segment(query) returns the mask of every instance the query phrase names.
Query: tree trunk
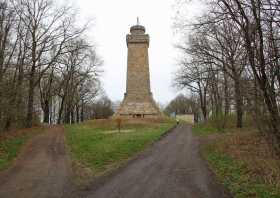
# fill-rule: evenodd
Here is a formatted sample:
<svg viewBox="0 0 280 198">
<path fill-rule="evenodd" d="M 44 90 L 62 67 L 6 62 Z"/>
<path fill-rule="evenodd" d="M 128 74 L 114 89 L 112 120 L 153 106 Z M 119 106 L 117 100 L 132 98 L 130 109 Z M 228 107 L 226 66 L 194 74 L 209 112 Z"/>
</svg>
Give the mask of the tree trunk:
<svg viewBox="0 0 280 198">
<path fill-rule="evenodd" d="M 33 115 L 33 109 L 34 97 L 35 81 L 34 77 L 35 71 L 35 65 L 33 65 L 30 76 L 29 84 L 28 97 L 27 115 L 26 120 L 26 127 L 28 128 L 32 127 Z"/>
<path fill-rule="evenodd" d="M 76 122 L 79 123 L 80 121 L 80 111 L 79 113 L 80 109 L 79 111 L 79 106 L 80 105 L 76 104 Z"/>
<path fill-rule="evenodd" d="M 71 117 L 71 124 L 74 124 L 75 123 L 75 119 L 74 112 L 72 109 L 70 113 Z"/>
<path fill-rule="evenodd" d="M 84 101 L 82 100 L 81 110 L 81 114 L 80 119 L 82 123 L 84 120 Z"/>
<path fill-rule="evenodd" d="M 71 118 L 70 120 L 71 114 L 69 104 L 66 104 L 65 114 L 64 117 L 65 115 L 64 119 L 64 123 L 70 124 Z"/>
<path fill-rule="evenodd" d="M 236 126 L 238 128 L 242 128 L 243 126 L 243 100 L 241 90 L 240 83 L 240 79 L 235 79 L 234 82 L 235 96 L 236 112 L 237 117 Z"/>
<path fill-rule="evenodd" d="M 200 107 L 202 111 L 203 119 L 203 121 L 206 121 L 207 119 L 207 114 L 206 99 L 206 88 L 204 88 L 203 92 L 202 90 L 202 86 L 201 88 L 200 82 L 198 82 L 199 92 L 200 103 Z"/>
<path fill-rule="evenodd" d="M 57 123 L 60 124 L 61 124 L 62 118 L 62 114 L 64 109 L 65 95 L 62 97 L 61 105 L 60 106 L 58 118 Z"/>
<path fill-rule="evenodd" d="M 49 101 L 47 100 L 45 100 L 44 105 L 43 112 L 44 116 L 43 114 L 44 119 L 43 122 L 49 124 L 50 124 L 50 108 Z"/>
<path fill-rule="evenodd" d="M 228 80 L 228 76 L 227 78 L 226 74 L 224 74 L 224 92 L 225 100 L 224 113 L 225 117 L 228 115 L 230 107 L 230 103 L 229 98 L 230 97 L 229 94 Z"/>
</svg>

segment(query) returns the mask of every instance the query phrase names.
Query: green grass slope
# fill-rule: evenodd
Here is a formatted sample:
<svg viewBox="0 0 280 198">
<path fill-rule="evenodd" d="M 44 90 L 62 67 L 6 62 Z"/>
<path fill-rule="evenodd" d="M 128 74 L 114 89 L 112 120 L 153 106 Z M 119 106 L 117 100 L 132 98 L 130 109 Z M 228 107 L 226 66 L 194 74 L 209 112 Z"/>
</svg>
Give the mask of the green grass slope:
<svg viewBox="0 0 280 198">
<path fill-rule="evenodd" d="M 143 150 L 149 144 L 157 140 L 166 132 L 176 124 L 171 120 L 123 120 L 121 125 L 122 125 L 120 133 L 117 128 L 117 120 L 94 120 L 96 121 L 91 121 L 81 124 L 65 126 L 66 130 L 66 134 L 67 141 L 72 158 L 74 162 L 74 170 L 76 165 L 84 167 L 82 171 L 78 166 L 78 169 L 79 175 L 83 177 L 83 171 L 90 170 L 90 176 L 95 176 L 103 173 L 111 169 L 113 169 L 119 166 L 137 153 Z"/>
</svg>

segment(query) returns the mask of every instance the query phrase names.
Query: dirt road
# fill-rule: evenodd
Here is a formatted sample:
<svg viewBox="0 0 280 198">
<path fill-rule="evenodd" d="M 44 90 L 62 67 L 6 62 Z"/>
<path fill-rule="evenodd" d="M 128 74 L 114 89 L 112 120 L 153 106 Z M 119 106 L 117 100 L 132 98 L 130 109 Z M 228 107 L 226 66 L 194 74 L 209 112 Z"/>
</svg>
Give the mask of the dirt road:
<svg viewBox="0 0 280 198">
<path fill-rule="evenodd" d="M 71 172 L 68 158 L 65 152 L 65 141 L 63 128 L 57 126 L 50 129 L 49 132 L 39 135 L 29 142 L 13 167 L 6 171 L 0 174 L 0 197 L 7 198 L 76 198 L 213 198 L 218 198 L 229 197 L 225 192 L 222 186 L 218 184 L 206 164 L 199 155 L 199 141 L 192 135 L 190 126 L 179 126 L 173 132 L 169 134 L 124 167 L 110 176 L 99 178 L 85 190 L 77 190 L 71 185 L 70 178 Z"/>
<path fill-rule="evenodd" d="M 98 180 L 85 191 L 77 194 L 72 194 L 73 197 L 96 198 L 219 198 L 230 197 L 225 191 L 223 187 L 217 183 L 215 178 L 205 163 L 201 158 L 199 154 L 199 142 L 197 138 L 193 137 L 190 126 L 183 125 L 178 127 L 171 133 L 162 139 L 141 155 L 135 160 L 128 164 L 129 165 L 111 176 Z"/>
<path fill-rule="evenodd" d="M 27 144 L 17 160 L 14 166 L 8 170 L 0 174 L 0 198 L 59 198 L 63 196 L 67 196 L 70 186 L 69 178 L 70 170 L 67 156 L 65 152 L 64 137 L 63 127 L 56 126 L 51 128 L 47 132 L 37 136 L 34 138 Z"/>
</svg>

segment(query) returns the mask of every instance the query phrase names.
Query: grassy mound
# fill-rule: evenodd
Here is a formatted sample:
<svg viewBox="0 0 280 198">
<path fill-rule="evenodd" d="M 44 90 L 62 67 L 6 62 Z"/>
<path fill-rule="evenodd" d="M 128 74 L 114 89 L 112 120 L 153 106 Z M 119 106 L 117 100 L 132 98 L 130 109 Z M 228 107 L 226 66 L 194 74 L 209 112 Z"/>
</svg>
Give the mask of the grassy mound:
<svg viewBox="0 0 280 198">
<path fill-rule="evenodd" d="M 144 149 L 149 144 L 160 138 L 167 131 L 175 125 L 174 121 L 170 120 L 144 120 L 146 119 L 138 120 L 122 120 L 120 132 L 118 130 L 117 125 L 117 121 L 112 119 L 113 120 L 99 120 L 89 121 L 82 124 L 74 125 L 68 125 L 65 127 L 67 132 L 66 136 L 72 158 L 74 161 L 74 171 L 78 173 L 80 177 L 92 177 L 106 172 L 119 166 L 126 161 L 132 156 Z"/>
</svg>

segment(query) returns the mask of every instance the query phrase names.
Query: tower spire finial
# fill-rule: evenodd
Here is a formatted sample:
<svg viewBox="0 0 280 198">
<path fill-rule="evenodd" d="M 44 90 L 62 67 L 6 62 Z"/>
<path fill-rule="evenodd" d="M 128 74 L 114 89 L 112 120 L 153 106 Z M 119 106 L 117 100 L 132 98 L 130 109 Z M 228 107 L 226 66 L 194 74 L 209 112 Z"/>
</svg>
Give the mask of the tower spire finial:
<svg viewBox="0 0 280 198">
<path fill-rule="evenodd" d="M 137 25 L 140 25 L 139 18 L 138 16 L 137 19 Z"/>
</svg>

